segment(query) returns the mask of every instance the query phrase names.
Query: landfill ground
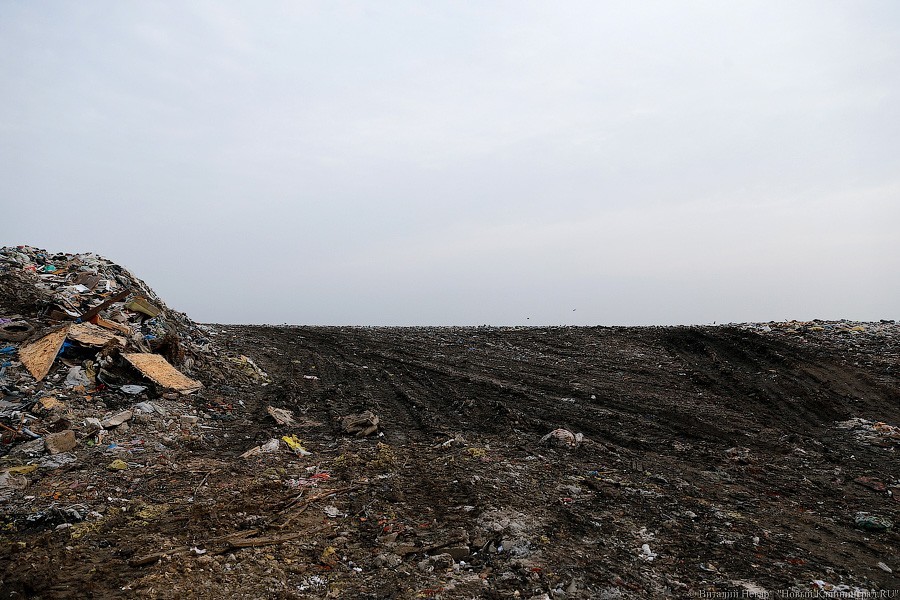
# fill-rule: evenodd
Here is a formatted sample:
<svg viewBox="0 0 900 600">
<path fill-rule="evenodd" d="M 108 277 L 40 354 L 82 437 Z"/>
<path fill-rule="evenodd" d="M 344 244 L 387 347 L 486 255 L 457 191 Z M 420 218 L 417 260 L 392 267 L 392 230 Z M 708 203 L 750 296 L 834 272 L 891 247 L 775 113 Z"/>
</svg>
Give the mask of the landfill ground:
<svg viewBox="0 0 900 600">
<path fill-rule="evenodd" d="M 900 325 L 814 322 L 759 325 L 658 328 L 364 328 L 209 326 L 223 354 L 250 356 L 270 378 L 233 381 L 193 371 L 207 386 L 196 394 L 159 402 L 188 419 L 135 419 L 125 432 L 111 431 L 103 446 L 77 449 L 75 463 L 27 474 L 29 485 L 6 501 L 0 553 L 0 596 L 14 598 L 547 598 L 849 597 L 900 597 L 900 538 L 893 524 L 900 518 L 900 428 Z M 343 431 L 342 418 L 366 411 L 378 416 L 377 430 L 360 438 Z M 584 437 L 574 446 L 541 439 L 560 427 Z M 302 442 L 303 454 L 279 442 L 246 458 L 241 455 L 283 435 Z M 294 425 L 279 425 L 266 408 L 287 409 Z M 121 471 L 107 468 L 116 456 L 128 463 Z M 82 507 L 77 519 L 66 517 L 71 506 Z M 104 445 L 118 439 L 116 454 Z"/>
</svg>

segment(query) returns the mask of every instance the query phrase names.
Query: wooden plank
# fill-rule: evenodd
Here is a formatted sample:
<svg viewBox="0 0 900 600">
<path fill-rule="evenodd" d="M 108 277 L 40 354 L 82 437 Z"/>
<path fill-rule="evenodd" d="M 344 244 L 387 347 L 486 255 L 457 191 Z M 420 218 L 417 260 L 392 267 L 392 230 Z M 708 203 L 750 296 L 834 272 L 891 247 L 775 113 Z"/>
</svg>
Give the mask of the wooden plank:
<svg viewBox="0 0 900 600">
<path fill-rule="evenodd" d="M 78 322 L 84 322 L 89 320 L 103 310 L 115 303 L 125 298 L 130 292 L 130 290 L 126 289 L 119 292 L 100 304 L 90 309 L 84 313 L 78 318 Z"/>
<path fill-rule="evenodd" d="M 67 336 L 70 326 L 68 325 L 45 335 L 39 339 L 19 349 L 19 359 L 36 380 L 40 381 L 47 375 L 57 356 Z"/>
<path fill-rule="evenodd" d="M 89 346 L 104 346 L 111 341 L 116 340 L 123 348 L 126 344 L 126 340 L 120 336 L 116 336 L 107 330 L 90 323 L 77 323 L 70 325 L 68 333 L 68 338 L 81 344 Z"/>
<path fill-rule="evenodd" d="M 186 376 L 176 369 L 163 357 L 157 354 L 139 353 L 127 353 L 122 355 L 126 360 L 150 380 L 165 388 L 174 390 L 183 393 L 188 393 L 198 390 L 203 384 Z"/>
<path fill-rule="evenodd" d="M 131 336 L 133 332 L 130 328 L 123 324 L 104 319 L 98 315 L 96 315 L 91 318 L 89 322 L 104 328 L 117 331 L 127 336 Z"/>
</svg>

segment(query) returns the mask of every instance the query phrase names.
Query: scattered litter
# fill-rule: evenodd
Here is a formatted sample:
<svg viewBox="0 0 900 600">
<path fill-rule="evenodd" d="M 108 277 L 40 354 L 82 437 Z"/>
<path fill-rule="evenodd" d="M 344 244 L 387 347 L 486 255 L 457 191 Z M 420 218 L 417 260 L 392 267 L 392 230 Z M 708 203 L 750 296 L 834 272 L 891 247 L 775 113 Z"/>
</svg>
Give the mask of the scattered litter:
<svg viewBox="0 0 900 600">
<path fill-rule="evenodd" d="M 574 448 L 581 444 L 584 439 L 583 433 L 575 433 L 566 429 L 558 428 L 547 434 L 541 438 L 540 443 L 552 446 Z"/>
<path fill-rule="evenodd" d="M 284 436 L 280 439 L 285 442 L 292 451 L 301 456 L 308 456 L 312 453 L 308 451 L 303 447 L 301 440 L 294 435 L 289 436 Z"/>
<path fill-rule="evenodd" d="M 872 514 L 867 512 L 857 512 L 854 521 L 856 526 L 862 529 L 875 532 L 885 531 L 889 529 L 893 526 L 893 522 L 889 518 Z"/>
<path fill-rule="evenodd" d="M 71 464 L 77 461 L 77 458 L 75 454 L 70 452 L 63 453 L 47 456 L 40 459 L 37 466 L 42 469 L 56 469 L 66 465 Z"/>
<path fill-rule="evenodd" d="M 105 429 L 109 429 L 117 427 L 130 420 L 133 418 L 133 411 L 129 409 L 121 411 L 110 417 L 101 421 L 101 426 Z"/>
<path fill-rule="evenodd" d="M 379 418 L 373 413 L 367 410 L 362 413 L 354 415 L 350 415 L 343 418 L 342 423 L 342 427 L 344 431 L 357 437 L 364 437 L 373 434 L 378 430 L 379 422 Z"/>
<path fill-rule="evenodd" d="M 33 465 L 26 465 L 10 467 L 6 469 L 4 471 L 14 475 L 24 475 L 32 472 L 38 469 L 38 465 L 31 464 Z"/>
<path fill-rule="evenodd" d="M 241 455 L 241 458 L 247 458 L 266 453 L 273 453 L 278 451 L 281 443 L 278 438 L 273 438 L 263 444 L 250 449 Z"/>
<path fill-rule="evenodd" d="M 234 365 L 240 369 L 247 376 L 252 380 L 267 385 L 270 380 L 268 374 L 264 371 L 250 358 L 244 355 L 240 355 L 239 357 L 230 359 Z"/>
<path fill-rule="evenodd" d="M 268 405 L 267 412 L 280 425 L 292 426 L 295 424 L 291 410 L 276 408 Z"/>
<path fill-rule="evenodd" d="M 641 546 L 641 557 L 648 562 L 652 562 L 659 554 L 652 552 L 650 545 L 646 543 Z"/>
<path fill-rule="evenodd" d="M 307 487 L 316 487 L 321 483 L 329 480 L 330 474 L 326 472 L 321 472 L 306 478 L 292 478 L 285 481 L 285 486 L 293 489 Z"/>
<path fill-rule="evenodd" d="M 81 387 L 86 389 L 93 385 L 84 368 L 80 366 L 72 366 L 68 372 L 64 384 L 66 387 L 71 388 Z"/>
<path fill-rule="evenodd" d="M 74 430 L 66 430 L 60 432 L 49 434 L 44 439 L 46 451 L 52 455 L 64 453 L 68 452 L 74 449 L 77 444 Z"/>
</svg>

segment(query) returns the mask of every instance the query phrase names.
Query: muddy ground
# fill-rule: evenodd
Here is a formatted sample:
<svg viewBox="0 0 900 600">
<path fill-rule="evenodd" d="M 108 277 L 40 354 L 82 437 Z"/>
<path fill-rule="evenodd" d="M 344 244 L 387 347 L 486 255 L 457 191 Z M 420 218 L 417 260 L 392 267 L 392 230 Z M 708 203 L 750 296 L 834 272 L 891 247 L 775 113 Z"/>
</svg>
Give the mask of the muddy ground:
<svg viewBox="0 0 900 600">
<path fill-rule="evenodd" d="M 218 344 L 251 357 L 272 377 L 269 385 L 210 382 L 200 394 L 181 401 L 198 409 L 199 423 L 182 423 L 165 444 L 137 443 L 153 422 L 131 424 L 128 469 L 109 471 L 110 455 L 100 448 L 79 455 L 78 461 L 31 480 L 25 502 L 6 509 L 0 557 L 0 595 L 12 598 L 581 598 L 715 597 L 713 591 L 788 597 L 798 592 L 830 593 L 900 589 L 900 539 L 895 529 L 872 530 L 900 518 L 899 442 L 900 374 L 897 327 L 881 324 L 878 335 L 845 327 L 557 328 L 339 328 L 219 326 Z M 379 433 L 359 439 L 342 432 L 341 417 L 367 410 L 380 417 Z M 241 459 L 242 453 L 273 438 L 294 433 L 310 455 L 279 451 Z M 585 435 L 576 448 L 549 446 L 539 440 L 557 427 Z M 266 411 L 267 406 L 292 410 L 296 425 L 278 425 Z M 70 519 L 63 507 L 81 506 L 90 518 Z"/>
</svg>

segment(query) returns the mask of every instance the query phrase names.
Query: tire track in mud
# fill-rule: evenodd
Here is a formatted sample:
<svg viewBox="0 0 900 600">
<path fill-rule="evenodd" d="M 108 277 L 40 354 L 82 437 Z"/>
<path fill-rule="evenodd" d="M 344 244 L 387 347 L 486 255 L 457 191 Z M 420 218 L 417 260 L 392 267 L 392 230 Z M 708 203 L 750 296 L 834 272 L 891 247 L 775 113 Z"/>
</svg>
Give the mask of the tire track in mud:
<svg viewBox="0 0 900 600">
<path fill-rule="evenodd" d="M 853 412 L 854 398 L 866 397 L 868 404 L 874 403 L 888 409 L 891 393 L 859 369 L 839 364 L 832 358 L 819 351 L 814 358 L 803 348 L 780 340 L 766 339 L 754 333 L 736 329 L 724 329 L 714 332 L 684 328 L 674 330 L 663 337 L 662 342 L 692 375 L 696 384 L 707 390 L 724 405 L 734 406 L 739 412 L 755 415 L 755 420 L 763 425 L 778 426 L 787 421 L 795 430 L 804 431 L 848 418 Z"/>
<path fill-rule="evenodd" d="M 797 345 L 732 328 L 352 328 L 293 327 L 268 329 L 256 338 L 273 347 L 263 358 L 283 373 L 297 355 L 315 366 L 317 390 L 298 378 L 283 383 L 302 408 L 321 416 L 337 431 L 339 416 L 372 408 L 387 425 L 387 436 L 434 436 L 462 430 L 493 434 L 542 434 L 557 427 L 566 427 L 625 448 L 641 450 L 670 446 L 672 439 L 737 444 L 767 428 L 788 422 L 793 430 L 806 431 L 847 416 L 852 410 L 853 398 L 862 395 L 891 414 L 891 392 L 864 374 L 817 349 L 814 356 Z"/>
</svg>

